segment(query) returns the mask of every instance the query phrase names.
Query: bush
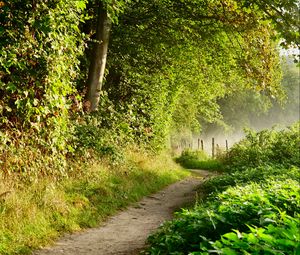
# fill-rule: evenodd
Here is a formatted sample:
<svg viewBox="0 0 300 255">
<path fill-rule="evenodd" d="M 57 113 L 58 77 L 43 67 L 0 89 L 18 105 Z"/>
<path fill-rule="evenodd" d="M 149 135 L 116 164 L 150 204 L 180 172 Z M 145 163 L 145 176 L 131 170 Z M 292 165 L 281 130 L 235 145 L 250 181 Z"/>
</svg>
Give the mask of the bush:
<svg viewBox="0 0 300 255">
<path fill-rule="evenodd" d="M 200 243 L 204 242 L 206 248 L 207 240 L 212 241 L 216 241 L 222 238 L 221 236 L 232 231 L 232 229 L 247 233 L 249 229 L 249 225 L 259 228 L 271 228 L 270 223 L 275 226 L 280 225 L 281 215 L 288 215 L 295 218 L 300 212 L 300 193 L 299 182 L 288 179 L 283 181 L 271 180 L 264 184 L 258 184 L 254 183 L 243 186 L 232 187 L 221 193 L 212 197 L 205 203 L 200 205 L 196 205 L 195 208 L 189 210 L 185 209 L 181 212 L 177 214 L 177 218 L 163 225 L 159 231 L 148 239 L 151 245 L 146 254 L 187 254 L 194 251 L 199 251 Z"/>
<path fill-rule="evenodd" d="M 276 164 L 293 165 L 300 166 L 300 134 L 299 136 L 300 121 L 292 126 L 285 130 L 277 131 L 273 130 L 264 130 L 256 133 L 250 130 L 246 130 L 246 138 L 236 144 L 230 149 L 226 162 L 226 164 L 237 169 L 247 167 L 256 167 L 261 165 Z"/>
<path fill-rule="evenodd" d="M 266 130 L 256 133 L 248 131 L 246 138 L 234 146 L 225 159 L 226 166 L 224 175 L 217 176 L 205 182 L 199 192 L 210 194 L 205 201 L 188 210 L 184 209 L 177 214 L 177 218 L 163 225 L 158 232 L 149 238 L 151 246 L 145 254 L 208 254 L 212 253 L 223 254 L 298 254 L 300 249 L 299 242 L 299 231 L 300 196 L 299 145 L 299 123 L 287 129 L 280 131 Z M 183 162 L 192 162 L 197 158 L 192 153 L 186 152 L 179 159 Z"/>
<path fill-rule="evenodd" d="M 201 252 L 192 252 L 191 255 L 224 254 L 232 255 L 239 254 L 263 254 L 286 254 L 298 254 L 300 250 L 300 237 L 298 233 L 300 226 L 300 217 L 295 218 L 282 214 L 279 220 L 274 224 L 270 224 L 266 227 L 254 227 L 248 226 L 250 231 L 247 233 L 241 232 L 237 230 L 222 235 L 220 239 L 214 242 L 206 241 L 201 243 L 200 248 Z"/>
</svg>

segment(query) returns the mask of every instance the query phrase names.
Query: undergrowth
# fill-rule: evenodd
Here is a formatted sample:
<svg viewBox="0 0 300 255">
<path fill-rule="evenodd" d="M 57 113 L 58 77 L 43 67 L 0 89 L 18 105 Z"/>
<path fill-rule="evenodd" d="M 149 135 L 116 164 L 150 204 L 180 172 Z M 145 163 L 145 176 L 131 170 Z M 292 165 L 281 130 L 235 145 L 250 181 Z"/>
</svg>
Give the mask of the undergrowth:
<svg viewBox="0 0 300 255">
<path fill-rule="evenodd" d="M 221 170 L 222 166 L 221 162 L 217 159 L 213 159 L 209 157 L 208 156 L 204 151 L 200 151 L 200 150 L 195 151 L 188 149 L 187 149 L 183 151 L 179 157 L 175 158 L 175 161 L 181 165 L 183 167 L 188 169 L 192 169 L 213 170 Z"/>
<path fill-rule="evenodd" d="M 0 254 L 6 255 L 15 254 L 29 254 L 31 250 L 47 244 L 58 237 L 63 233 L 77 231 L 83 228 L 96 226 L 108 216 L 112 214 L 118 209 L 138 200 L 145 195 L 155 192 L 163 187 L 188 175 L 188 173 L 180 169 L 166 156 L 152 156 L 131 150 L 127 153 L 122 163 L 115 166 L 110 165 L 104 162 L 100 163 L 95 160 L 93 166 L 89 165 L 70 172 L 67 178 L 56 180 L 50 177 L 35 179 L 31 183 L 7 179 L 0 184 Z"/>
<path fill-rule="evenodd" d="M 199 191 L 207 195 L 202 201 L 198 201 L 194 208 L 181 210 L 173 221 L 166 222 L 156 233 L 149 237 L 150 246 L 144 254 L 174 254 L 178 255 L 189 254 L 197 255 L 218 254 L 232 255 L 245 254 L 300 254 L 300 238 L 299 234 L 300 224 L 300 188 L 299 149 L 299 123 L 283 131 L 266 130 L 256 133 L 252 132 L 248 134 L 244 140 L 237 144 L 229 151 L 229 155 L 224 162 L 225 163 L 224 174 L 207 180 L 201 187 Z"/>
<path fill-rule="evenodd" d="M 278 131 L 273 129 L 269 130 L 263 130 L 259 132 L 255 132 L 251 130 L 246 130 L 246 137 L 230 149 L 229 154 L 224 163 L 229 166 L 229 171 L 236 170 L 242 171 L 248 167 L 255 167 L 265 165 L 272 165 L 277 164 L 289 166 L 292 165 L 300 167 L 300 122 L 298 122 L 286 129 Z"/>
<path fill-rule="evenodd" d="M 146 254 L 188 254 L 195 252 L 194 254 L 242 254 L 243 246 L 238 246 L 240 238 L 237 239 L 235 245 L 240 253 L 219 253 L 211 247 L 215 245 L 218 240 L 222 239 L 222 235 L 232 235 L 232 231 L 236 231 L 248 233 L 249 227 L 256 228 L 282 228 L 282 221 L 291 220 L 294 226 L 289 236 L 285 237 L 287 243 L 291 243 L 288 250 L 279 250 L 280 252 L 295 251 L 299 248 L 297 231 L 300 226 L 299 218 L 300 208 L 299 183 L 293 180 L 278 181 L 276 180 L 271 180 L 263 184 L 258 184 L 254 183 L 246 185 L 233 187 L 211 198 L 204 203 L 197 204 L 193 209 L 189 210 L 185 209 L 178 213 L 176 219 L 167 223 L 155 234 L 148 239 L 152 245 Z M 264 242 L 263 236 L 256 236 L 258 242 Z M 277 249 L 274 242 L 270 249 Z M 294 254 L 292 253 L 276 253 L 279 254 Z"/>
</svg>

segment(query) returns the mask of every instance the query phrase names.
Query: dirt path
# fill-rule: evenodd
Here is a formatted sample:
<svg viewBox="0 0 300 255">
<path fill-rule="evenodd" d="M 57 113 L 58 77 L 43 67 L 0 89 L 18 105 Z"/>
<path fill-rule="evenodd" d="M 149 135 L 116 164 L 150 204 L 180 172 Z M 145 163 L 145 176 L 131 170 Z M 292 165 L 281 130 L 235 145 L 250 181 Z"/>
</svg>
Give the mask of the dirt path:
<svg viewBox="0 0 300 255">
<path fill-rule="evenodd" d="M 184 205 L 191 202 L 195 199 L 196 189 L 204 179 L 212 174 L 206 171 L 197 170 L 197 175 L 193 176 L 169 186 L 163 190 L 153 195 L 146 197 L 140 201 L 124 210 L 112 217 L 103 225 L 98 228 L 90 229 L 84 232 L 65 236 L 53 247 L 48 248 L 35 252 L 34 255 L 59 255 L 61 254 L 68 255 L 137 255 L 144 248 L 147 237 L 166 220 L 171 219 L 174 211 Z"/>
</svg>

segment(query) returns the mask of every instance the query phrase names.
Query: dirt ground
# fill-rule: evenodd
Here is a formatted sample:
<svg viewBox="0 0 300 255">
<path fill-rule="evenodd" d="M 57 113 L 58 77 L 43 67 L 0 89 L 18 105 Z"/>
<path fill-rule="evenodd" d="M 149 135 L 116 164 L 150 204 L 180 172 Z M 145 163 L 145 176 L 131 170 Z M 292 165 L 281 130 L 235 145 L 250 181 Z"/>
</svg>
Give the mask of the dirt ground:
<svg viewBox="0 0 300 255">
<path fill-rule="evenodd" d="M 104 224 L 97 228 L 89 229 L 83 232 L 67 235 L 61 239 L 52 247 L 48 247 L 33 253 L 35 255 L 59 255 L 61 254 L 68 255 L 137 255 L 144 248 L 147 237 L 157 229 L 163 222 L 172 218 L 175 210 L 194 201 L 196 194 L 196 190 L 203 180 L 213 174 L 207 171 L 195 170 L 196 174 L 183 180 L 171 185 L 157 193 L 146 197 L 115 215 L 107 220 Z"/>
</svg>

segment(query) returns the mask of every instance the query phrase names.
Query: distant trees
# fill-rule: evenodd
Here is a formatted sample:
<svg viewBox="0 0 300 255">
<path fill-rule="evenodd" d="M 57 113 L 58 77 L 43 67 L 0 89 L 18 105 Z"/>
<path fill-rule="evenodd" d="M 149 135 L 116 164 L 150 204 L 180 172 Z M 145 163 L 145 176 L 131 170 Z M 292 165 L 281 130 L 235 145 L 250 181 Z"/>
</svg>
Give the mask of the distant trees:
<svg viewBox="0 0 300 255">
<path fill-rule="evenodd" d="M 283 59 L 281 64 L 282 68 L 282 79 L 281 84 L 283 92 L 280 102 L 275 98 L 268 96 L 268 94 L 261 92 L 257 92 L 249 89 L 245 90 L 237 91 L 222 98 L 218 102 L 222 119 L 221 123 L 216 123 L 208 124 L 207 120 L 203 119 L 200 120 L 204 127 L 206 135 L 216 135 L 224 133 L 224 126 L 228 131 L 228 137 L 232 133 L 240 133 L 244 127 L 250 127 L 255 129 L 270 128 L 276 124 L 280 127 L 290 125 L 299 120 L 299 112 L 300 106 L 299 95 L 299 70 L 291 57 L 287 57 L 287 59 Z"/>
</svg>

